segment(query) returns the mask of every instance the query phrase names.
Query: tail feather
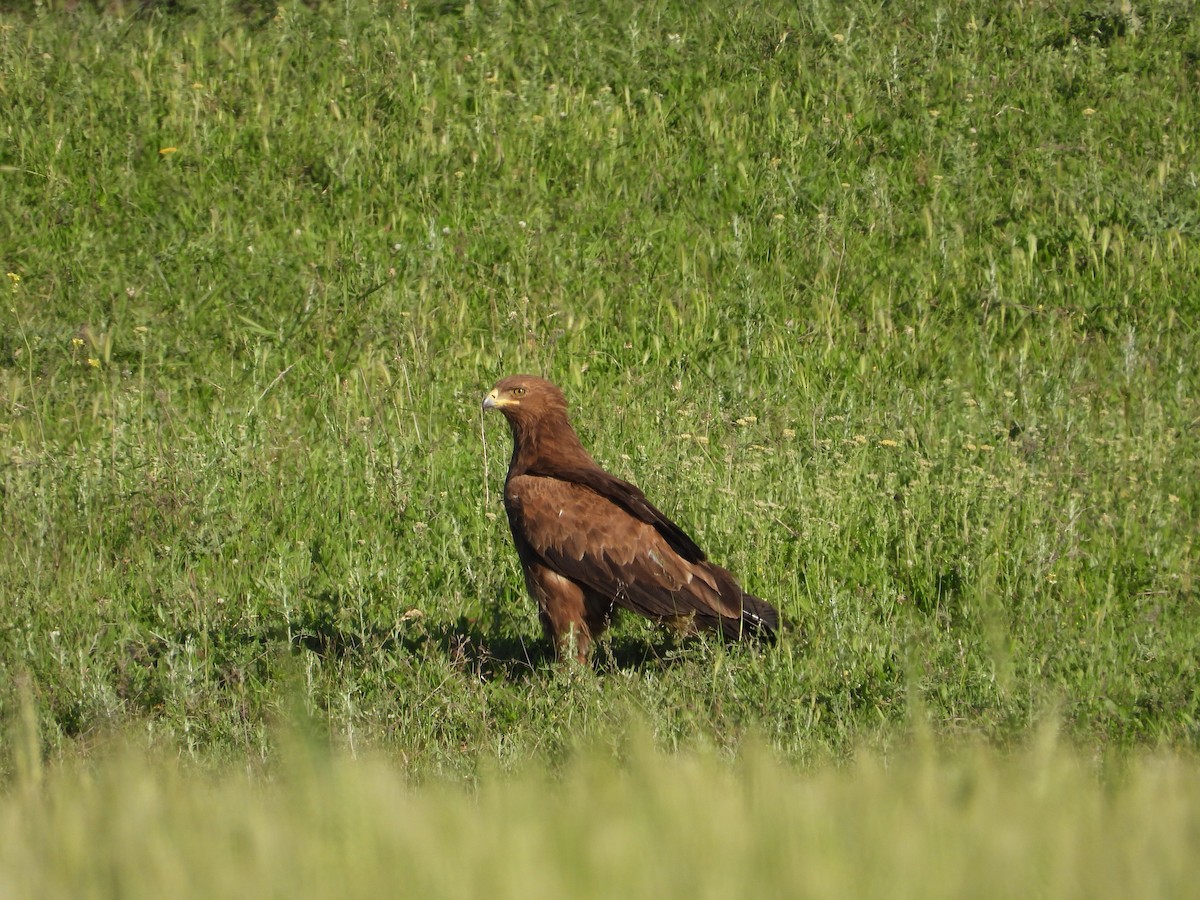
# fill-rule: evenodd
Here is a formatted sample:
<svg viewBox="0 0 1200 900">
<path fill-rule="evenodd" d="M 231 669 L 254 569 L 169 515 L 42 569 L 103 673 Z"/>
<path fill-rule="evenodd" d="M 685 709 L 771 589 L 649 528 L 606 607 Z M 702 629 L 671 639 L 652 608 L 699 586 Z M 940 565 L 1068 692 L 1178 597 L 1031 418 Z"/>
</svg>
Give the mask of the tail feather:
<svg viewBox="0 0 1200 900">
<path fill-rule="evenodd" d="M 721 630 L 725 637 L 731 640 L 740 640 L 750 637 L 773 642 L 779 629 L 779 614 L 775 607 L 766 601 L 753 595 L 743 593 L 741 618 L 722 617 L 720 624 Z"/>
</svg>

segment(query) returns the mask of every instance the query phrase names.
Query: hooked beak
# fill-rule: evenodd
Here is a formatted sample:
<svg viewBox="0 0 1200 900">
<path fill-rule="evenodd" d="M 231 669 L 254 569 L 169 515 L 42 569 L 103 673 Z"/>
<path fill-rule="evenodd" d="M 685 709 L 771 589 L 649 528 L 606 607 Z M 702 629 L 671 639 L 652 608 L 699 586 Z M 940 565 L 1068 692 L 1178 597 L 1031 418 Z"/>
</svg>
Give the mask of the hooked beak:
<svg viewBox="0 0 1200 900">
<path fill-rule="evenodd" d="M 498 408 L 498 404 L 497 402 L 498 396 L 497 391 L 493 389 L 483 398 L 482 405 L 483 410 Z"/>
</svg>

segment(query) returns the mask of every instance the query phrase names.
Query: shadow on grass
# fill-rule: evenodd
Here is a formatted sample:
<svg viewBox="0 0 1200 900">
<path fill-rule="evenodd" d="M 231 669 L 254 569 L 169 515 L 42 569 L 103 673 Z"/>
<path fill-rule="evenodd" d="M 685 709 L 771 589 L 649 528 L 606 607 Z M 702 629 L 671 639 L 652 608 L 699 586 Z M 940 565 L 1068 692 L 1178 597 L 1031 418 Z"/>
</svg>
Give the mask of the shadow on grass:
<svg viewBox="0 0 1200 900">
<path fill-rule="evenodd" d="M 539 633 L 521 633 L 526 624 L 525 616 L 508 616 L 503 603 L 496 603 L 486 625 L 479 618 L 463 616 L 452 622 L 427 622 L 423 617 L 393 627 L 346 630 L 337 623 L 332 615 L 320 615 L 304 621 L 294 621 L 272 636 L 324 658 L 342 658 L 382 653 L 400 653 L 416 657 L 442 656 L 454 666 L 487 680 L 501 679 L 511 682 L 525 682 L 537 673 L 554 670 L 556 664 L 550 642 Z M 619 626 L 596 644 L 591 666 L 599 672 L 636 671 L 674 666 L 695 642 L 681 639 L 668 630 L 656 631 L 652 640 L 645 634 L 623 634 Z M 331 596 L 317 605 L 323 611 L 337 608 Z"/>
<path fill-rule="evenodd" d="M 332 591 L 286 622 L 278 621 L 251 631 L 234 628 L 190 629 L 170 635 L 148 634 L 128 640 L 113 675 L 117 694 L 130 705 L 150 713 L 170 705 L 172 672 L 185 659 L 202 658 L 214 681 L 236 693 L 272 679 L 272 662 L 280 653 L 295 654 L 306 650 L 331 667 L 374 668 L 386 655 L 418 665 L 446 665 L 474 679 L 520 684 L 543 681 L 571 667 L 556 664 L 550 644 L 530 620 L 502 597 L 485 619 L 462 616 L 447 622 L 424 617 L 395 620 L 391 625 L 368 621 L 349 625 L 342 614 L 342 598 Z M 684 639 L 667 629 L 652 628 L 630 615 L 597 643 L 590 667 L 599 674 L 667 670 L 704 651 L 703 639 Z M 86 704 L 73 706 L 68 693 L 58 692 L 53 717 L 68 736 L 88 729 L 94 718 Z"/>
</svg>

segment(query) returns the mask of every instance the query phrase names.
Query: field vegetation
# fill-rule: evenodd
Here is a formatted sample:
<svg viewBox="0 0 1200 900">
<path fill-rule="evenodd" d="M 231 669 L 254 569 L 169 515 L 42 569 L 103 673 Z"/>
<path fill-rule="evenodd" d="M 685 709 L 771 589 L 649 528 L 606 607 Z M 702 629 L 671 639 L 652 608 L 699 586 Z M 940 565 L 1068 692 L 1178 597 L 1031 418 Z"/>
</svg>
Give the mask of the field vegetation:
<svg viewBox="0 0 1200 900">
<path fill-rule="evenodd" d="M 85 896 L 177 895 L 222 893 L 468 892 L 713 894 L 778 888 L 797 895 L 1171 896 L 1196 882 L 1200 814 L 1197 524 L 1200 519 L 1200 20 L 1190 2 L 635 3 L 367 2 L 257 4 L 180 0 L 136 6 L 18 2 L 0 15 L 0 831 L 0 892 Z M 552 666 L 522 584 L 499 498 L 510 439 L 478 404 L 497 377 L 519 371 L 543 373 L 565 387 L 583 440 L 610 470 L 637 483 L 752 591 L 779 605 L 791 627 L 771 649 L 683 641 L 627 617 L 588 668 Z"/>
</svg>

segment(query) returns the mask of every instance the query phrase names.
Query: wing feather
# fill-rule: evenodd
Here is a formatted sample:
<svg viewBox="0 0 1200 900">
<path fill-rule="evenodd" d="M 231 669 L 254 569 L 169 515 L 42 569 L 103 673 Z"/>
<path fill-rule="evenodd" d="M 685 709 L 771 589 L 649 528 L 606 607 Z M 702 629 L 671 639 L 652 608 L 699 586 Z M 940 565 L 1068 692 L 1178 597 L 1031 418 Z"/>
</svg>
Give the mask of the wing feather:
<svg viewBox="0 0 1200 900">
<path fill-rule="evenodd" d="M 579 463 L 558 463 L 544 460 L 535 468 L 531 468 L 528 474 L 537 475 L 581 485 L 610 500 L 638 520 L 653 526 L 679 555 L 689 562 L 700 562 L 706 559 L 706 555 L 687 533 L 650 502 L 638 487 L 603 470 L 589 460 L 589 464 Z"/>
<path fill-rule="evenodd" d="M 657 525 L 633 514 L 624 506 L 581 483 L 527 474 L 511 478 L 506 486 L 506 499 L 515 536 L 541 561 L 564 576 L 645 616 L 664 618 L 695 614 L 707 619 L 741 619 L 743 593 L 727 572 L 702 561 L 692 561 L 681 555 Z"/>
</svg>

